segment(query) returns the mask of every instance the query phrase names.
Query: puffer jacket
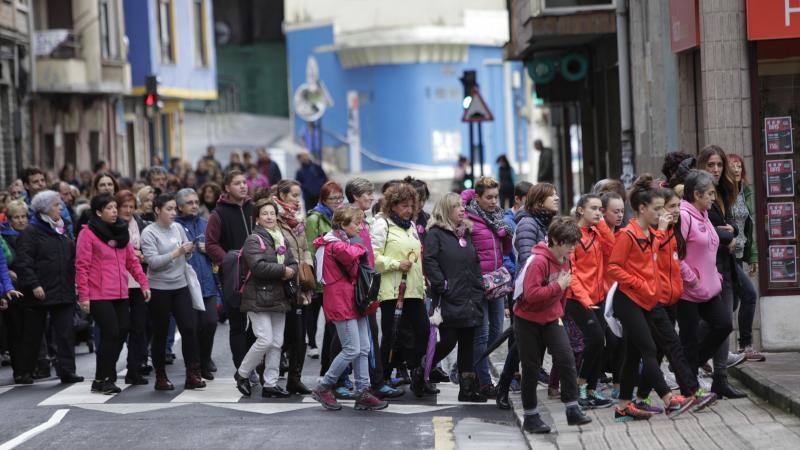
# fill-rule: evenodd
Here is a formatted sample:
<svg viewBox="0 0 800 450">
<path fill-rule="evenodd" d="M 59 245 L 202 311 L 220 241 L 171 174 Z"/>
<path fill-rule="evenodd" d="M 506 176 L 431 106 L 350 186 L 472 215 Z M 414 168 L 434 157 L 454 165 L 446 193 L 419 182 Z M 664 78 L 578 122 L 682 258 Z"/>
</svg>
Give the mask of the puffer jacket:
<svg viewBox="0 0 800 450">
<path fill-rule="evenodd" d="M 6 262 L 6 258 L 0 255 L 0 296 L 5 296 L 6 293 L 14 289 L 9 273 L 9 270 Z M 1 236 L 0 240 L 2 240 Z"/>
<path fill-rule="evenodd" d="M 485 274 L 492 272 L 503 266 L 503 259 L 505 255 L 510 255 L 512 248 L 512 239 L 513 235 L 506 234 L 505 230 L 500 231 L 501 235 L 497 233 L 480 217 L 467 211 L 467 218 L 473 222 L 472 234 L 473 242 L 480 260 L 481 272 Z M 462 192 L 461 196 L 465 204 L 472 200 L 476 195 L 474 190 L 470 189 Z"/>
<path fill-rule="evenodd" d="M 399 291 L 399 287 L 403 273 L 399 269 L 400 261 L 409 260 L 413 263 L 407 275 L 405 298 L 425 299 L 425 287 L 422 269 L 422 247 L 414 223 L 406 230 L 395 224 L 392 220 L 379 215 L 372 225 L 370 233 L 375 259 L 375 269 L 382 274 L 379 296 L 380 301 L 397 299 Z M 416 262 L 408 258 L 411 253 L 416 255 Z"/>
<path fill-rule="evenodd" d="M 66 233 L 62 235 L 59 234 L 35 215 L 32 215 L 28 227 L 20 234 L 16 243 L 16 258 L 14 266 L 18 277 L 18 287 L 23 293 L 22 305 L 31 306 L 41 305 L 46 306 L 74 303 L 76 299 L 75 288 L 76 275 L 75 266 L 75 243 L 72 237 Z M 36 300 L 31 291 L 37 287 L 42 287 L 45 292 L 44 300 Z M 125 283 L 125 297 L 127 297 L 127 277 Z"/>
<path fill-rule="evenodd" d="M 466 246 L 462 248 L 456 235 L 451 231 L 436 225 L 429 229 L 425 236 L 424 271 L 434 294 L 439 296 L 441 312 L 443 320 L 441 327 L 456 328 L 474 327 L 482 323 L 482 304 L 484 297 L 482 277 L 478 269 L 479 262 L 470 231 L 466 231 L 464 238 Z"/>
<path fill-rule="evenodd" d="M 261 312 L 284 313 L 290 311 L 290 300 L 285 295 L 283 278 L 286 267 L 290 267 L 297 273 L 297 263 L 290 249 L 286 246 L 285 260 L 283 264 L 278 263 L 274 240 L 264 228 L 257 225 L 251 235 L 245 240 L 242 250 L 245 272 L 249 273 L 242 296 L 240 310 L 244 312 Z"/>
<path fill-rule="evenodd" d="M 524 209 L 521 209 L 516 216 L 516 221 L 517 225 L 513 239 L 514 247 L 517 253 L 517 259 L 516 264 L 522 268 L 531 254 L 533 248 L 540 242 L 546 242 L 547 238 L 547 230 L 549 226 L 549 222 L 545 223 L 542 217 L 534 216 Z"/>
<path fill-rule="evenodd" d="M 79 298 L 83 300 L 110 300 L 128 298 L 128 274 L 129 272 L 140 285 L 142 290 L 150 290 L 149 281 L 144 273 L 131 243 L 123 248 L 115 248 L 111 247 L 96 236 L 87 224 L 78 237 L 75 264 L 75 276 Z"/>
<path fill-rule="evenodd" d="M 298 268 L 301 261 L 313 267 L 313 258 L 307 247 L 307 242 L 304 234 L 296 234 L 288 224 L 283 220 L 281 214 L 278 217 L 278 223 L 284 236 L 286 244 L 295 256 L 298 261 Z M 311 299 L 311 292 L 304 292 L 299 289 L 297 298 L 291 301 L 299 305 L 309 304 Z M 299 271 L 298 269 L 295 279 L 299 286 Z"/>
<path fill-rule="evenodd" d="M 331 220 L 326 215 L 315 210 L 310 210 L 307 215 L 305 229 L 305 235 L 308 249 L 314 249 L 314 244 L 313 243 L 318 237 L 322 236 L 331 231 L 332 227 Z M 317 293 L 323 293 L 322 284 L 318 282 Z"/>
<path fill-rule="evenodd" d="M 349 242 L 337 238 L 334 233 L 330 232 L 314 240 L 314 248 L 321 252 L 322 270 L 322 277 L 324 281 L 323 302 L 323 310 L 327 321 L 344 321 L 364 317 L 355 309 L 355 281 L 358 275 L 358 266 L 367 249 L 359 239 L 353 239 Z M 343 268 L 347 273 L 342 272 Z"/>
<path fill-rule="evenodd" d="M 193 252 L 193 256 L 188 261 L 196 273 L 200 284 L 203 297 L 215 296 L 219 295 L 216 278 L 213 272 L 211 261 L 207 254 L 201 252 L 199 245 L 196 245 Z M 198 216 L 179 216 L 176 220 L 179 224 L 183 226 L 188 240 L 194 242 L 196 238 L 205 234 L 205 230 L 207 226 L 207 221 Z"/>
</svg>

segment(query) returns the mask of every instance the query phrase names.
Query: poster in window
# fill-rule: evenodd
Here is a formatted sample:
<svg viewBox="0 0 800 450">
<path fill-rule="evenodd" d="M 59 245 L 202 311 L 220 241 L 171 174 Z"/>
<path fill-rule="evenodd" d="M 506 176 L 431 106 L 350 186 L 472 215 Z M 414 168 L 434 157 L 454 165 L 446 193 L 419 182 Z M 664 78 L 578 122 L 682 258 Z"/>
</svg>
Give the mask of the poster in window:
<svg viewBox="0 0 800 450">
<path fill-rule="evenodd" d="M 794 178 L 793 161 L 789 159 L 784 160 L 771 160 L 766 162 L 767 168 L 767 193 L 769 197 L 793 197 L 795 193 L 794 184 Z"/>
<path fill-rule="evenodd" d="M 794 240 L 796 235 L 795 232 L 796 228 L 795 221 L 795 210 L 794 203 L 789 202 L 785 203 L 768 203 L 768 232 L 770 240 Z"/>
<path fill-rule="evenodd" d="M 797 281 L 796 262 L 796 245 L 777 245 L 769 247 L 770 283 L 791 283 Z"/>
<path fill-rule="evenodd" d="M 793 154 L 793 147 L 792 124 L 791 117 L 769 117 L 765 119 L 765 131 L 766 155 Z"/>
</svg>

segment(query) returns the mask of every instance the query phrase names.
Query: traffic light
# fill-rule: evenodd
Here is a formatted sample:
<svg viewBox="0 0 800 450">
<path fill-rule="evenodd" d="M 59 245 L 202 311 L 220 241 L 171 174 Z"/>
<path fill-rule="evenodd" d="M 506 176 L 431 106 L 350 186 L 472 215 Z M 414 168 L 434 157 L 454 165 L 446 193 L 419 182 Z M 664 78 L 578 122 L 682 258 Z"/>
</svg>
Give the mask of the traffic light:
<svg viewBox="0 0 800 450">
<path fill-rule="evenodd" d="M 467 174 L 464 179 L 463 182 L 463 187 L 465 190 L 470 189 L 472 189 L 474 186 L 473 176 L 471 174 Z"/>
<path fill-rule="evenodd" d="M 468 109 L 472 101 L 472 96 L 473 90 L 477 87 L 476 74 L 476 70 L 465 70 L 460 80 L 463 86 L 463 98 L 462 105 L 464 109 Z"/>
<path fill-rule="evenodd" d="M 153 118 L 161 106 L 161 103 L 158 92 L 158 78 L 154 75 L 150 75 L 146 77 L 144 103 L 146 115 L 149 118 Z"/>
</svg>

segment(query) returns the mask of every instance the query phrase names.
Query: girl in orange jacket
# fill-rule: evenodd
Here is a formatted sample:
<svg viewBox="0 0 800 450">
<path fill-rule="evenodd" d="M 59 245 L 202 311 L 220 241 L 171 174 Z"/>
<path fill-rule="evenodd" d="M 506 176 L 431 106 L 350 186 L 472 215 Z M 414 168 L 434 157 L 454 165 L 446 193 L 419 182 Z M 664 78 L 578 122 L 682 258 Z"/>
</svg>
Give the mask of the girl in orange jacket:
<svg viewBox="0 0 800 450">
<path fill-rule="evenodd" d="M 611 406 L 612 402 L 596 391 L 598 378 L 603 360 L 603 350 L 605 343 L 604 321 L 599 318 L 603 313 L 597 306 L 605 297 L 604 284 L 604 276 L 605 270 L 604 255 L 613 249 L 614 237 L 603 218 L 601 198 L 593 193 L 581 196 L 576 207 L 576 215 L 582 236 L 571 258 L 573 278 L 567 291 L 567 299 L 564 313 L 573 320 L 580 329 L 584 339 L 584 353 L 578 375 L 578 383 L 580 391 L 579 403 L 585 408 L 598 408 Z"/>
</svg>

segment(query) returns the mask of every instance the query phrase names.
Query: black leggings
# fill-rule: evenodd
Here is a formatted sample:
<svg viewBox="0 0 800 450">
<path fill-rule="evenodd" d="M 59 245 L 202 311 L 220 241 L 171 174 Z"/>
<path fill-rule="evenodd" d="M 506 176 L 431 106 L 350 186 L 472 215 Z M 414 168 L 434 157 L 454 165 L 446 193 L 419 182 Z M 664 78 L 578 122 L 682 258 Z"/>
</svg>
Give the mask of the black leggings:
<svg viewBox="0 0 800 450">
<path fill-rule="evenodd" d="M 648 321 L 649 312 L 642 308 L 618 289 L 614 297 L 614 313 L 622 324 L 625 349 L 625 355 L 620 377 L 620 400 L 631 400 L 633 396 L 633 390 L 639 379 L 639 362 L 642 361 L 641 383 L 654 388 L 658 395 L 662 397 L 670 392 L 659 366 L 657 355 L 657 350 Z"/>
<path fill-rule="evenodd" d="M 255 336 L 251 327 L 246 327 L 247 321 L 247 315 L 240 310 L 238 306 L 233 306 L 227 305 L 227 311 L 229 323 L 229 344 L 234 367 L 238 369 L 244 357 L 255 340 Z"/>
<path fill-rule="evenodd" d="M 719 295 L 710 300 L 700 303 L 681 299 L 678 304 L 678 322 L 680 330 L 680 339 L 689 364 L 693 373 L 696 377 L 699 367 L 715 354 L 732 330 L 732 312 Z M 708 324 L 708 330 L 703 339 L 699 339 L 700 318 Z"/>
<path fill-rule="evenodd" d="M 612 373 L 612 384 L 619 384 L 619 376 L 623 362 L 624 355 L 624 351 L 622 339 L 616 336 L 607 324 L 604 314 L 605 308 L 605 301 L 598 304 L 599 309 L 596 314 L 597 318 L 602 324 L 605 334 L 605 346 L 603 350 L 603 358 L 600 364 L 598 375 L 607 372 Z"/>
<path fill-rule="evenodd" d="M 100 331 L 100 345 L 96 354 L 96 367 L 95 380 L 114 379 L 116 372 L 116 363 L 130 325 L 130 313 L 129 298 L 113 300 L 91 300 L 90 305 L 90 312 Z"/>
<path fill-rule="evenodd" d="M 599 309 L 595 310 L 585 308 L 579 301 L 572 299 L 567 299 L 565 309 L 565 314 L 571 318 L 580 329 L 583 336 L 584 344 L 584 348 L 582 362 L 578 372 L 578 377 L 586 381 L 588 390 L 595 390 L 597 386 L 598 377 L 603 359 L 603 351 L 605 343 L 604 336 L 605 332 L 603 327 L 604 322 L 598 319 L 598 315 L 602 314 Z"/>
<path fill-rule="evenodd" d="M 148 309 L 147 305 L 144 300 L 143 294 L 140 288 L 132 288 L 128 290 L 129 294 L 129 326 L 127 340 L 128 351 L 127 360 L 127 368 L 130 373 L 138 373 L 142 365 L 147 361 L 148 353 L 147 345 L 148 339 L 147 335 Z"/>
<path fill-rule="evenodd" d="M 457 362 L 459 373 L 470 373 L 475 372 L 473 358 L 474 335 L 477 327 L 453 328 L 444 326 L 439 328 L 440 340 L 436 346 L 433 362 L 433 368 L 443 359 L 452 352 L 453 348 L 458 344 Z"/>
<path fill-rule="evenodd" d="M 687 396 L 694 395 L 698 388 L 697 376 L 693 373 L 684 353 L 683 348 L 674 327 L 675 323 L 667 308 L 662 305 L 657 305 L 648 313 L 647 318 L 653 337 L 659 348 L 658 363 L 665 355 L 669 361 L 683 395 Z M 637 392 L 639 398 L 648 398 L 651 388 L 646 382 L 642 381 Z"/>
<path fill-rule="evenodd" d="M 188 286 L 173 290 L 167 290 L 151 289 L 152 297 L 150 303 L 150 310 L 153 322 L 153 335 L 151 351 L 154 367 L 158 369 L 165 369 L 166 342 L 171 314 L 174 318 L 181 335 L 183 358 L 187 367 L 199 365 L 199 359 L 197 339 L 197 317 L 192 305 L 191 295 Z"/>
<path fill-rule="evenodd" d="M 75 373 L 76 369 L 75 360 L 75 338 L 73 318 L 74 308 L 74 302 L 49 306 L 20 306 L 22 338 L 21 346 L 22 360 L 19 366 L 21 374 L 33 374 L 38 362 L 49 314 L 50 322 L 53 332 L 52 340 L 56 345 L 57 350 L 56 371 L 59 376 L 64 376 Z"/>
<path fill-rule="evenodd" d="M 197 325 L 198 347 L 199 356 L 201 364 L 204 368 L 208 368 L 210 364 L 213 347 L 214 339 L 218 321 L 217 304 L 217 296 L 209 296 L 204 298 L 205 311 L 197 311 Z"/>
<path fill-rule="evenodd" d="M 289 363 L 288 380 L 296 383 L 301 381 L 301 377 L 306 353 L 306 323 L 304 313 L 304 307 L 300 305 L 292 304 L 289 311 L 286 314 L 286 318 L 284 332 L 284 338 L 283 351 L 287 353 Z"/>
<path fill-rule="evenodd" d="M 395 313 L 396 300 L 385 300 L 380 303 L 381 313 L 381 327 L 382 331 L 381 352 L 385 379 L 389 378 L 393 369 L 401 362 L 398 358 L 390 363 L 389 358 L 392 345 L 397 343 L 392 343 L 392 332 L 396 325 L 402 327 L 403 323 L 407 323 L 413 331 L 413 349 L 403 351 L 403 358 L 410 370 L 420 366 L 422 358 L 425 354 L 427 347 L 430 325 L 424 301 L 420 299 L 404 299 L 403 309 L 399 324 L 395 324 L 394 311 Z"/>
<path fill-rule="evenodd" d="M 318 327 L 318 319 L 320 311 L 322 307 L 322 293 L 315 293 L 312 297 L 312 302 L 308 305 L 304 305 L 304 315 L 306 322 L 306 331 L 309 348 L 317 348 L 316 336 Z"/>
</svg>

